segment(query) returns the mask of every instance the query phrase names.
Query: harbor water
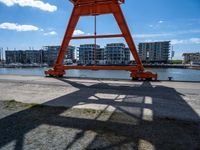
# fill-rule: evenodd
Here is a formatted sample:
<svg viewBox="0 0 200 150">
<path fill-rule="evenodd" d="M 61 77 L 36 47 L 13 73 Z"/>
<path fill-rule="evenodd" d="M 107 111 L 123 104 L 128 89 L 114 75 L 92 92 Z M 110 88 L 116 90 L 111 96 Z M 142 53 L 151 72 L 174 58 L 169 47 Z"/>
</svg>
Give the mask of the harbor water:
<svg viewBox="0 0 200 150">
<path fill-rule="evenodd" d="M 168 77 L 172 77 L 174 79 L 172 80 L 181 81 L 200 81 L 200 70 L 188 69 L 167 68 L 166 68 L 146 68 L 146 70 L 152 71 L 158 74 L 158 80 L 168 80 Z M 104 70 L 99 71 L 81 70 L 67 70 L 65 76 L 70 77 L 83 77 L 100 78 L 104 78 L 123 79 L 131 79 L 130 77 L 130 73 L 126 71 L 102 71 Z M 12 75 L 23 75 L 40 76 L 44 76 L 44 71 L 50 69 L 48 68 L 0 68 L 0 74 L 2 74 L 7 75 L 5 74 Z"/>
</svg>

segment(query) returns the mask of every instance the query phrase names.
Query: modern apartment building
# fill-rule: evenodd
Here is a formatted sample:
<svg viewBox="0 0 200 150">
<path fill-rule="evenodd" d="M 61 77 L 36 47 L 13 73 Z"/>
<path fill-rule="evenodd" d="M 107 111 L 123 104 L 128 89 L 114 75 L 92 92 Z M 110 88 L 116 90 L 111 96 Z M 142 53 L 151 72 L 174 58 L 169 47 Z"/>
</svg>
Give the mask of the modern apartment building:
<svg viewBox="0 0 200 150">
<path fill-rule="evenodd" d="M 47 55 L 47 63 L 49 66 L 53 66 L 54 65 L 57 58 L 60 47 L 61 46 L 44 46 L 43 49 L 46 53 Z"/>
<path fill-rule="evenodd" d="M 41 63 L 42 56 L 40 55 L 42 54 L 41 51 L 35 50 L 29 50 L 25 51 L 25 62 L 23 63 L 30 64 L 37 63 Z"/>
<path fill-rule="evenodd" d="M 47 62 L 49 66 L 53 66 L 54 65 L 57 58 L 58 54 L 59 51 L 61 46 L 44 46 L 43 48 L 46 52 L 47 50 L 47 57 L 48 55 L 47 60 Z M 69 44 L 68 49 L 65 54 L 65 58 L 63 59 L 71 59 L 72 61 L 75 60 L 75 48 L 74 46 L 70 46 Z"/>
<path fill-rule="evenodd" d="M 110 43 L 112 44 L 107 44 L 105 48 L 105 56 L 106 64 L 111 65 L 119 65 L 123 64 L 125 65 L 129 64 L 130 60 L 130 52 L 129 48 L 126 48 L 125 44 L 121 43 Z"/>
<path fill-rule="evenodd" d="M 124 50 L 125 56 L 125 60 L 124 61 L 127 66 L 130 62 L 130 49 L 129 48 L 125 48 Z"/>
<path fill-rule="evenodd" d="M 106 64 L 105 57 L 104 59 L 105 55 L 104 57 L 105 51 L 105 49 L 103 48 L 99 48 L 97 49 L 96 50 L 96 64 L 101 65 L 105 65 Z"/>
<path fill-rule="evenodd" d="M 28 64 L 41 63 L 42 63 L 42 59 L 44 54 L 42 50 L 24 50 L 26 51 L 20 50 L 8 50 L 6 51 L 5 52 L 6 58 L 6 62 L 7 64 L 14 63 Z"/>
<path fill-rule="evenodd" d="M 94 63 L 94 58 L 96 55 L 96 64 L 99 65 L 125 65 L 129 64 L 130 60 L 130 50 L 124 46 L 126 45 L 122 43 L 110 43 L 112 44 L 107 44 L 105 48 L 100 48 L 100 46 L 98 45 L 96 45 L 96 54 L 94 53 L 95 49 L 95 45 L 94 44 L 90 44 L 80 45 L 79 50 L 79 60 L 80 64 L 91 65 L 95 64 Z"/>
<path fill-rule="evenodd" d="M 79 50 L 79 62 L 80 64 L 89 65 L 97 64 L 98 65 L 125 65 L 129 64 L 130 60 L 130 49 L 125 47 L 125 44 L 121 43 L 110 43 L 112 44 L 107 44 L 105 48 L 102 48 L 98 45 L 92 44 L 88 44 L 80 45 Z M 6 63 L 8 64 L 12 63 L 31 64 L 37 63 L 38 64 L 49 64 L 47 65 L 52 66 L 54 65 L 57 58 L 60 47 L 61 46 L 44 46 L 42 50 L 7 50 L 6 53 Z M 69 62 L 71 62 L 76 59 L 75 58 L 75 47 L 73 46 L 69 46 L 64 58 L 63 63 L 69 64 Z M 96 58 L 96 64 L 94 61 L 95 56 Z M 95 54 L 95 50 L 96 48 L 96 52 Z"/>
<path fill-rule="evenodd" d="M 79 50 L 79 63 L 82 64 L 89 65 L 93 65 L 95 64 L 94 59 L 96 55 L 96 57 L 96 64 L 101 65 L 99 64 L 104 64 L 104 49 L 100 48 L 100 46 L 99 45 L 91 44 L 83 44 L 85 45 L 80 45 Z M 96 48 L 96 54 L 95 53 L 95 46 Z"/>
<path fill-rule="evenodd" d="M 39 64 L 43 64 L 45 63 L 49 65 L 49 66 L 53 66 L 57 58 L 60 47 L 61 46 L 44 46 L 42 50 L 8 50 L 5 52 L 6 58 L 6 63 L 8 64 L 13 63 L 30 64 L 38 63 Z M 69 46 L 69 50 L 66 54 L 65 58 L 68 59 L 74 60 L 75 58 L 75 53 L 74 55 L 75 49 L 75 47 L 71 46 Z"/>
<path fill-rule="evenodd" d="M 196 64 L 200 64 L 200 53 L 198 52 L 196 53 L 184 53 L 183 55 L 184 59 L 183 63 L 186 64 L 191 64 L 189 63 Z"/>
<path fill-rule="evenodd" d="M 149 63 L 149 62 L 154 63 L 154 62 L 161 63 L 167 63 L 169 58 L 170 48 L 170 41 L 164 41 L 162 42 L 151 42 L 139 43 L 139 55 L 143 63 L 144 62 Z"/>
<path fill-rule="evenodd" d="M 66 52 L 65 57 L 67 59 L 75 60 L 76 59 L 75 56 L 75 47 L 74 46 L 70 46 L 69 44 L 68 49 Z"/>
</svg>

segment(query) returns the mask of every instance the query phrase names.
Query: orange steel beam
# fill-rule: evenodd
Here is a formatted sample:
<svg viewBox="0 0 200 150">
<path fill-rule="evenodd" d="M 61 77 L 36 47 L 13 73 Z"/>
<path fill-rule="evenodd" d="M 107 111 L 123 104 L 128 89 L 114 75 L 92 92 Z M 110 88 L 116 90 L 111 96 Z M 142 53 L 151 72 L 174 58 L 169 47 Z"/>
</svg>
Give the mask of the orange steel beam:
<svg viewBox="0 0 200 150">
<path fill-rule="evenodd" d="M 62 62 L 64 58 L 65 53 L 65 49 L 66 50 L 68 46 L 74 31 L 78 21 L 80 17 L 80 9 L 78 9 L 75 7 L 74 7 L 69 21 L 68 26 L 65 33 L 61 46 L 61 47 L 59 51 L 58 57 L 57 58 L 56 63 L 54 67 L 62 65 Z"/>
<path fill-rule="evenodd" d="M 136 46 L 135 45 L 133 41 L 133 39 L 127 24 L 125 18 L 124 19 L 123 13 L 119 5 L 118 4 L 114 4 L 110 6 L 116 20 L 121 31 L 122 32 L 129 47 L 131 52 L 134 57 L 137 64 L 139 68 L 139 71 L 144 71 L 144 68 L 137 52 Z"/>
<path fill-rule="evenodd" d="M 79 6 L 82 5 L 89 5 L 94 3 L 94 1 L 95 1 L 96 4 L 107 3 L 111 3 L 109 2 L 113 3 L 113 2 L 121 4 L 124 3 L 125 0 L 69 0 L 71 2 L 76 6 L 79 5 Z"/>
<path fill-rule="evenodd" d="M 75 36 L 70 39 L 85 39 L 98 38 L 119 38 L 124 37 L 123 34 L 116 34 L 114 35 L 98 35 L 94 36 L 96 35 L 92 36 Z"/>
<path fill-rule="evenodd" d="M 117 70 L 132 71 L 137 71 L 138 69 L 138 67 L 136 66 L 64 66 L 62 67 L 66 70 L 71 69 L 88 70 Z"/>
<path fill-rule="evenodd" d="M 114 4 L 110 2 L 105 2 L 107 3 L 96 4 L 90 5 L 85 5 L 76 6 L 74 7 L 78 7 L 76 8 L 80 10 L 80 16 L 92 16 L 97 15 L 110 14 L 112 13 L 110 8 L 111 7 L 109 6 Z"/>
<path fill-rule="evenodd" d="M 120 6 L 120 4 L 124 3 L 124 0 L 70 0 L 74 5 L 74 7 L 69 21 L 68 26 L 65 33 L 64 38 L 62 42 L 54 68 L 44 72 L 46 73 L 44 74 L 55 76 L 61 76 L 65 74 L 64 70 L 67 69 L 81 69 L 102 70 L 124 70 L 131 71 L 131 77 L 136 78 L 157 78 L 157 74 L 154 74 L 150 72 L 144 72 L 144 68 L 137 52 L 135 44 L 134 44 L 132 36 L 127 24 Z M 97 66 L 64 66 L 63 67 L 62 62 L 64 58 L 65 52 L 66 51 L 68 46 L 71 39 L 76 39 L 97 38 L 117 38 L 119 37 L 124 37 L 136 62 L 137 66 L 138 67 L 130 66 Z M 102 35 L 86 36 L 72 37 L 74 31 L 78 21 L 81 16 L 91 16 L 102 15 L 104 14 L 113 14 L 118 25 L 122 33 L 123 34 L 111 35 Z"/>
</svg>

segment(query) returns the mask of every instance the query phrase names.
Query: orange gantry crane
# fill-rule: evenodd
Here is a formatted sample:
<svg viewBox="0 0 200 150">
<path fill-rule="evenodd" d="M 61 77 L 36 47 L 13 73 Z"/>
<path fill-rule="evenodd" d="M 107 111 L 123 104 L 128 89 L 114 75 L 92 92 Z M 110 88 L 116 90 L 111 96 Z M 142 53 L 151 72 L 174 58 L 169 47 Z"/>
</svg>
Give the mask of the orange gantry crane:
<svg viewBox="0 0 200 150">
<path fill-rule="evenodd" d="M 73 69 L 90 70 L 121 70 L 130 71 L 132 79 L 137 79 L 135 80 L 142 79 L 140 80 L 147 79 L 152 79 L 156 80 L 158 75 L 151 72 L 145 72 L 144 69 L 143 65 L 141 61 L 137 52 L 136 47 L 133 40 L 129 29 L 127 24 L 120 6 L 122 4 L 126 1 L 124 0 L 70 0 L 70 2 L 72 2 L 74 6 L 68 25 L 65 35 L 60 49 L 58 55 L 54 68 L 44 72 L 48 76 L 61 77 L 65 74 L 65 70 Z M 135 66 L 96 66 L 96 60 L 95 51 L 94 54 L 94 65 L 90 66 L 66 66 L 62 64 L 65 54 L 66 51 L 69 44 L 70 40 L 75 39 L 91 39 L 91 38 L 95 39 L 95 45 L 96 43 L 96 39 L 99 38 L 125 38 L 125 39 L 132 54 L 135 60 L 137 65 Z M 113 14 L 116 20 L 121 31 L 121 34 L 109 35 L 97 35 L 96 32 L 96 16 L 98 15 L 102 15 L 105 14 Z M 81 16 L 94 16 L 95 18 L 95 30 L 94 35 L 90 36 L 77 36 L 73 37 L 73 33 L 77 24 L 78 21 Z"/>
</svg>

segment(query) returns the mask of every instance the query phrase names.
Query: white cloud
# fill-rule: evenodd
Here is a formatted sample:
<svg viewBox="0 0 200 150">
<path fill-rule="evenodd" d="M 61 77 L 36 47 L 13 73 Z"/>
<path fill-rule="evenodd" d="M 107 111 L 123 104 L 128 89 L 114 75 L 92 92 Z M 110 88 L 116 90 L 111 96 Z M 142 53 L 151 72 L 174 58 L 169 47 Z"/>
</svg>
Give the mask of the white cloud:
<svg viewBox="0 0 200 150">
<path fill-rule="evenodd" d="M 161 27 L 161 23 L 162 24 L 165 22 L 161 20 L 157 22 L 153 24 L 151 24 L 147 25 L 151 28 L 156 29 Z"/>
<path fill-rule="evenodd" d="M 193 30 L 189 30 L 177 31 L 176 34 L 196 34 L 200 33 L 200 29 L 191 29 Z"/>
<path fill-rule="evenodd" d="M 44 3 L 43 1 L 39 0 L 0 0 L 1 3 L 3 3 L 9 7 L 14 5 L 16 4 L 22 7 L 28 6 L 31 7 L 38 8 L 44 11 L 53 12 L 57 10 L 57 7 L 54 5 L 52 5 L 48 3 Z"/>
<path fill-rule="evenodd" d="M 200 44 L 200 38 L 191 38 L 189 39 L 183 40 L 173 39 L 171 40 L 171 44 L 175 45 L 186 44 Z"/>
<path fill-rule="evenodd" d="M 167 41 L 171 41 L 172 46 L 173 45 L 177 45 L 192 44 L 200 44 L 200 38 L 192 38 L 188 39 L 170 39 L 172 40 L 168 39 Z M 142 42 L 152 42 L 163 41 L 163 39 L 159 39 L 155 40 L 145 40 Z"/>
<path fill-rule="evenodd" d="M 191 37 L 190 42 L 196 44 L 200 44 L 200 38 L 192 38 Z"/>
<path fill-rule="evenodd" d="M 78 35 L 82 35 L 86 33 L 80 30 L 75 30 L 73 34 L 73 35 L 77 36 Z"/>
<path fill-rule="evenodd" d="M 172 45 L 176 45 L 183 44 L 187 41 L 185 40 L 172 39 L 171 42 Z"/>
<path fill-rule="evenodd" d="M 162 37 L 171 36 L 174 34 L 170 33 L 160 33 L 156 34 L 137 34 L 133 35 L 133 37 L 138 38 L 149 38 Z"/>
<path fill-rule="evenodd" d="M 58 34 L 54 31 L 52 31 L 50 32 L 44 33 L 45 36 L 52 35 L 56 35 Z"/>
<path fill-rule="evenodd" d="M 8 22 L 0 24 L 0 29 L 11 30 L 15 30 L 20 32 L 25 31 L 37 31 L 40 29 L 38 27 L 31 25 L 21 25 L 14 23 L 6 23 Z"/>
<path fill-rule="evenodd" d="M 195 29 L 191 30 L 186 30 L 173 32 L 159 33 L 145 34 L 133 34 L 133 37 L 136 38 L 145 38 L 143 39 L 147 38 L 151 38 L 166 37 L 175 36 L 185 34 L 198 34 L 200 33 L 200 29 Z"/>
</svg>

